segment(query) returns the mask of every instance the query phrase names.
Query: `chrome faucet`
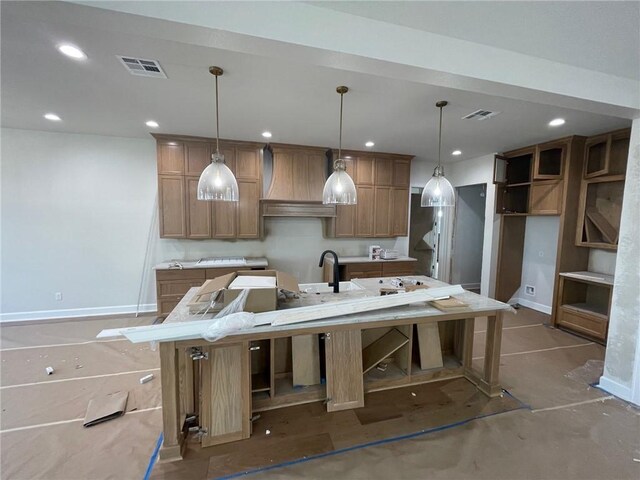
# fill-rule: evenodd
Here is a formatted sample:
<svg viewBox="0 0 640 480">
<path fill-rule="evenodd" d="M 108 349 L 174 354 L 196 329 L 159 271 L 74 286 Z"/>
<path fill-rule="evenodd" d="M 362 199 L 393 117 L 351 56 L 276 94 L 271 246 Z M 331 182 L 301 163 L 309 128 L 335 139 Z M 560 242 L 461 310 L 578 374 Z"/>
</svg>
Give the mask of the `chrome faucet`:
<svg viewBox="0 0 640 480">
<path fill-rule="evenodd" d="M 339 293 L 339 266 L 338 255 L 334 251 L 330 250 L 325 250 L 321 255 L 319 265 L 319 267 L 323 267 L 324 260 L 325 254 L 330 254 L 334 257 L 333 274 L 333 283 L 328 283 L 328 286 L 333 286 L 333 293 Z"/>
</svg>

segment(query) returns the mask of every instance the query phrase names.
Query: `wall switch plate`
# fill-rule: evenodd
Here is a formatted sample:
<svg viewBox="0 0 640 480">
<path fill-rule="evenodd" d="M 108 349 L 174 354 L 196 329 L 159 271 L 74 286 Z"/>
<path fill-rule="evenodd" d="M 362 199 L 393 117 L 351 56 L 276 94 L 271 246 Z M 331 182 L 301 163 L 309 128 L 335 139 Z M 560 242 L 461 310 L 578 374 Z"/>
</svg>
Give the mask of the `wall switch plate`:
<svg viewBox="0 0 640 480">
<path fill-rule="evenodd" d="M 62 301 L 63 297 L 61 292 L 57 292 L 56 291 L 55 296 L 56 301 Z"/>
<path fill-rule="evenodd" d="M 535 287 L 530 285 L 526 285 L 525 288 L 525 294 L 532 296 L 535 296 Z"/>
</svg>

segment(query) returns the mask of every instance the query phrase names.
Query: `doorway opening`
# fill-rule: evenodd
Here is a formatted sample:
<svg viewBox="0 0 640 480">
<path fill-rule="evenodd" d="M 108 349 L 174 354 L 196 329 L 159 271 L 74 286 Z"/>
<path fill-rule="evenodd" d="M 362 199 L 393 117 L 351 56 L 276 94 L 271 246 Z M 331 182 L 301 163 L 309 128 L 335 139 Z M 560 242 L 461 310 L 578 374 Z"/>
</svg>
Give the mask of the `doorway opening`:
<svg viewBox="0 0 640 480">
<path fill-rule="evenodd" d="M 462 285 L 466 289 L 480 294 L 484 240 L 486 193 L 487 188 L 486 183 L 466 186 L 456 187 L 456 198 L 455 214 L 453 224 L 453 232 L 451 256 L 451 283 Z"/>
</svg>

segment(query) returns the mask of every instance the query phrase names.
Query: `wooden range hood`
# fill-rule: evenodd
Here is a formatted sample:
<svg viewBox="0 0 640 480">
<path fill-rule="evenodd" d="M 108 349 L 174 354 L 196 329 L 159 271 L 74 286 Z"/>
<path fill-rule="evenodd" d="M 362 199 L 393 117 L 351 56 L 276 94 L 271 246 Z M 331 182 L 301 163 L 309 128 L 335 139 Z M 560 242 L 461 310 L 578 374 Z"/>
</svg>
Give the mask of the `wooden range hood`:
<svg viewBox="0 0 640 480">
<path fill-rule="evenodd" d="M 335 205 L 323 205 L 322 200 L 322 194 L 328 171 L 328 160 L 325 148 L 279 144 L 270 144 L 265 148 L 264 163 L 264 172 L 267 182 L 270 173 L 270 183 L 265 197 L 261 199 L 261 214 L 266 217 L 304 217 L 323 218 L 336 216 L 336 210 Z"/>
</svg>

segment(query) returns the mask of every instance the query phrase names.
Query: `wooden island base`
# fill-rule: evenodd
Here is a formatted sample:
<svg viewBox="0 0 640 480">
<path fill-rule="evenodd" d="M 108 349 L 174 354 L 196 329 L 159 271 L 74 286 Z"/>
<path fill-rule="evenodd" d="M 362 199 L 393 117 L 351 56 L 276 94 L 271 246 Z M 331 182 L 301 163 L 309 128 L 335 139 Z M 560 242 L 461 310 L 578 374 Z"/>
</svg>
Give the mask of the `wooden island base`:
<svg viewBox="0 0 640 480">
<path fill-rule="evenodd" d="M 502 391 L 498 381 L 502 326 L 502 312 L 508 305 L 468 292 L 461 297 L 470 307 L 458 312 L 446 313 L 424 304 L 346 317 L 344 322 L 311 322 L 283 327 L 259 327 L 248 332 L 223 338 L 213 343 L 200 339 L 160 342 L 160 349 L 164 440 L 159 455 L 161 461 L 181 460 L 184 440 L 190 432 L 199 436 L 203 447 L 245 439 L 251 435 L 251 417 L 258 412 L 324 400 L 328 412 L 364 407 L 366 393 L 455 378 L 465 377 L 487 396 L 499 396 Z M 484 368 L 479 372 L 472 364 L 475 321 L 476 317 L 487 317 Z M 424 336 L 428 330 L 437 333 L 437 338 Z M 309 385 L 294 385 L 293 378 L 298 382 L 308 380 Z M 198 421 L 184 424 L 187 417 Z M 193 289 L 183 302 L 188 302 Z"/>
</svg>

